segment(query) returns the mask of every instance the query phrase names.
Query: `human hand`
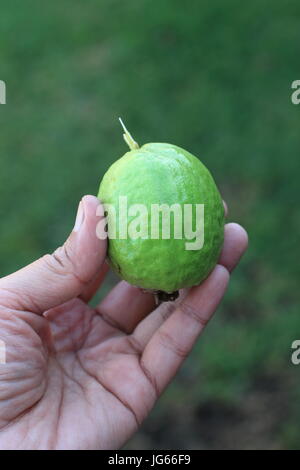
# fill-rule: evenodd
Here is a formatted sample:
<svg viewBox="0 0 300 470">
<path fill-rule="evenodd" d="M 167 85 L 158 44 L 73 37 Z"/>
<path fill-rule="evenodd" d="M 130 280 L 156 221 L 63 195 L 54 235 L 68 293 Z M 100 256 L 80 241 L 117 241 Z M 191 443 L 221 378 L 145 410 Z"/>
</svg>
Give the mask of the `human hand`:
<svg viewBox="0 0 300 470">
<path fill-rule="evenodd" d="M 85 196 L 81 202 L 74 229 L 64 246 L 15 273 L 0 280 L 0 339 L 6 344 L 6 364 L 0 364 L 0 449 L 111 449 L 121 447 L 138 428 L 178 369 L 219 304 L 225 292 L 231 272 L 247 247 L 247 235 L 243 228 L 235 224 L 226 224 L 224 247 L 218 264 L 210 275 L 201 285 L 182 292 L 177 302 L 166 302 L 155 308 L 153 296 L 121 280 L 95 309 L 87 304 L 99 287 L 108 269 L 105 262 L 106 242 L 96 238 L 96 226 L 99 221 L 96 212 L 99 202 L 94 196 Z"/>
</svg>

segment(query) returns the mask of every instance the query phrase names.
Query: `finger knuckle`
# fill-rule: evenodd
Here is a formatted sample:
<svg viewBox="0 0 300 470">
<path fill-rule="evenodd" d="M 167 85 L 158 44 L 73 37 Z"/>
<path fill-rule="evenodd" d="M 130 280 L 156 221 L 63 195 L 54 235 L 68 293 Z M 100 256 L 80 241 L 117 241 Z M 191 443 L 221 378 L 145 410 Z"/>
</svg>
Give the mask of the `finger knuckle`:
<svg viewBox="0 0 300 470">
<path fill-rule="evenodd" d="M 207 325 L 208 321 L 203 315 L 189 304 L 188 303 L 183 301 L 180 305 L 179 308 L 180 312 L 184 315 L 192 319 L 198 323 L 204 328 Z"/>
<path fill-rule="evenodd" d="M 46 255 L 44 257 L 44 261 L 48 269 L 57 276 L 68 277 L 76 278 L 74 279 L 81 284 L 86 285 L 88 280 L 83 279 L 78 275 L 76 264 L 72 255 L 69 251 L 67 244 L 64 245 L 55 250 L 52 254 Z"/>
<path fill-rule="evenodd" d="M 166 349 L 170 351 L 177 356 L 182 359 L 185 359 L 188 355 L 190 351 L 190 347 L 185 347 L 181 345 L 174 339 L 172 335 L 165 331 L 160 331 L 159 336 L 159 340 L 161 345 Z"/>
</svg>

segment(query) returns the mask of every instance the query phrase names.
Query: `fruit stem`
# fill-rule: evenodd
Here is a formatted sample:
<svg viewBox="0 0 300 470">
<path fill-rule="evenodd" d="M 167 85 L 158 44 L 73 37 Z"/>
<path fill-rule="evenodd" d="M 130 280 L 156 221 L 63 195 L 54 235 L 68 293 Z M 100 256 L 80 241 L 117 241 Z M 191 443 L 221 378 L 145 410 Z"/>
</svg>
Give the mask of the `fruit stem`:
<svg viewBox="0 0 300 470">
<path fill-rule="evenodd" d="M 124 131 L 123 137 L 125 141 L 131 150 L 139 149 L 139 147 L 138 143 L 134 140 L 129 132 L 125 126 L 121 118 L 119 116 L 119 120 Z"/>
</svg>

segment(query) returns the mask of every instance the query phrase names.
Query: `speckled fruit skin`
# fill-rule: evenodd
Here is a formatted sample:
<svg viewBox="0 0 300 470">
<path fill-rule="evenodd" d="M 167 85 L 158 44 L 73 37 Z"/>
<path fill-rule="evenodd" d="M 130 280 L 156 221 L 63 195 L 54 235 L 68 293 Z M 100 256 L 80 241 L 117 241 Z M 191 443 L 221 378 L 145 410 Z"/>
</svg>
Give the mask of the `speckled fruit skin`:
<svg viewBox="0 0 300 470">
<path fill-rule="evenodd" d="M 125 240 L 115 239 L 109 240 L 108 257 L 112 268 L 125 280 L 131 284 L 146 289 L 164 291 L 170 293 L 182 288 L 197 285 L 206 278 L 216 264 L 222 247 L 224 234 L 224 208 L 219 192 L 209 171 L 197 158 L 190 153 L 174 145 L 163 143 L 150 143 L 139 148 L 128 152 L 108 169 L 101 182 L 98 197 L 104 203 L 114 204 L 118 211 L 119 196 L 128 196 L 128 207 L 132 204 L 146 204 L 150 215 L 150 204 L 204 204 L 204 244 L 201 250 L 186 250 L 185 243 L 191 240 L 181 239 L 139 239 L 133 240 L 129 238 Z M 128 217 L 129 224 L 133 218 Z M 110 219 L 107 226 L 110 229 Z"/>
</svg>

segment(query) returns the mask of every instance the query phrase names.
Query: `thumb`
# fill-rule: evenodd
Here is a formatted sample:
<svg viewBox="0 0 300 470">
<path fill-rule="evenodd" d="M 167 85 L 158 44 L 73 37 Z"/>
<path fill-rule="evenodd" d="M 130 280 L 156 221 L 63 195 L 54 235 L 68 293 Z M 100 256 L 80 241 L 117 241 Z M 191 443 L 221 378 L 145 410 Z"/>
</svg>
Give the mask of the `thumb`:
<svg viewBox="0 0 300 470">
<path fill-rule="evenodd" d="M 11 308 L 29 310 L 36 313 L 40 313 L 67 301 L 81 294 L 84 288 L 98 272 L 105 258 L 106 252 L 106 240 L 97 239 L 96 228 L 101 217 L 97 214 L 103 213 L 100 209 L 100 201 L 94 196 L 85 196 L 80 202 L 74 228 L 71 234 L 63 246 L 57 249 L 53 254 L 45 256 L 13 274 L 0 280 L 0 303 Z"/>
</svg>

